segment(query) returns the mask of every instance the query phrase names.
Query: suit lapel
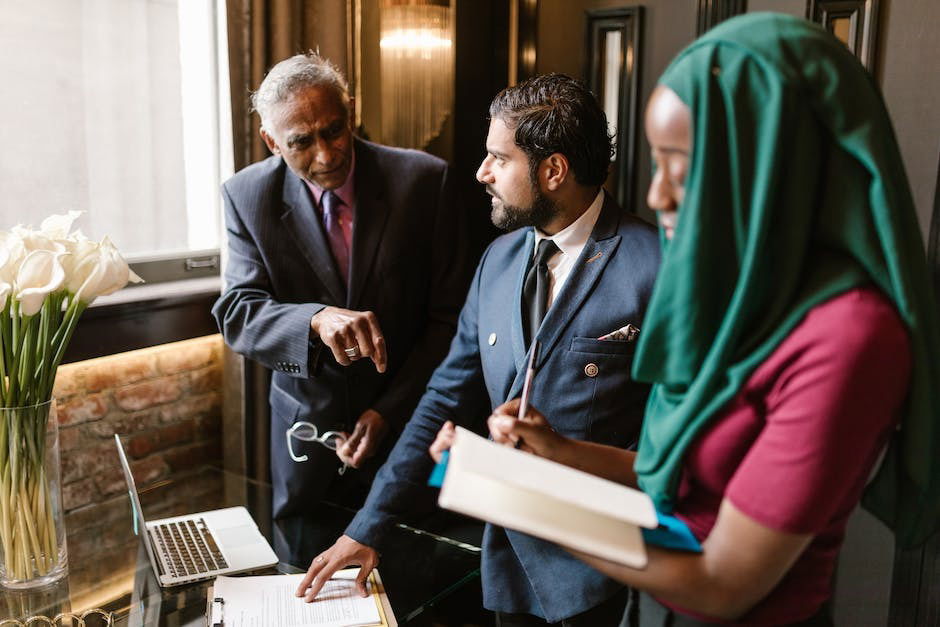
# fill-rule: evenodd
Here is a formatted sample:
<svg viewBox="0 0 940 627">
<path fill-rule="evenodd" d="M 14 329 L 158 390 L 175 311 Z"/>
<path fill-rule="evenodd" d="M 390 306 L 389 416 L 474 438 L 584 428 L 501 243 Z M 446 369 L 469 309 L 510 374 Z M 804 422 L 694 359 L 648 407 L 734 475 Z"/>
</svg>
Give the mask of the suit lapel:
<svg viewBox="0 0 940 627">
<path fill-rule="evenodd" d="M 535 240 L 534 229 L 528 228 L 524 242 L 512 267 L 518 268 L 515 278 L 516 283 L 514 292 L 515 296 L 512 306 L 511 321 L 511 339 L 513 354 L 513 360 L 516 366 L 517 373 L 524 369 L 525 359 L 527 353 L 525 343 L 521 311 L 522 305 L 522 294 L 526 271 L 533 254 L 534 238 Z"/>
<path fill-rule="evenodd" d="M 594 228 L 560 292 L 555 298 L 536 336 L 540 344 L 540 349 L 535 368 L 540 368 L 550 356 L 569 324 L 579 312 L 615 251 L 621 238 L 617 233 L 621 210 L 605 191 L 604 204 Z M 516 358 L 517 373 L 512 385 L 507 400 L 519 396 L 524 378 L 525 353 L 523 348 L 522 359 Z M 521 304 L 519 305 L 519 333 L 521 339 Z M 526 249 L 531 251 L 531 245 Z"/>
<path fill-rule="evenodd" d="M 335 303 L 346 303 L 346 290 L 333 258 L 330 246 L 313 203 L 312 196 L 301 179 L 285 167 L 285 173 L 282 198 L 286 209 L 281 218 L 317 277 L 326 288 Z"/>
<path fill-rule="evenodd" d="M 372 271 L 376 254 L 380 245 L 390 211 L 385 198 L 384 179 L 375 154 L 364 142 L 355 139 L 356 169 L 355 176 L 356 204 L 351 252 L 348 308 L 356 309 L 360 301 L 364 287 Z"/>
</svg>

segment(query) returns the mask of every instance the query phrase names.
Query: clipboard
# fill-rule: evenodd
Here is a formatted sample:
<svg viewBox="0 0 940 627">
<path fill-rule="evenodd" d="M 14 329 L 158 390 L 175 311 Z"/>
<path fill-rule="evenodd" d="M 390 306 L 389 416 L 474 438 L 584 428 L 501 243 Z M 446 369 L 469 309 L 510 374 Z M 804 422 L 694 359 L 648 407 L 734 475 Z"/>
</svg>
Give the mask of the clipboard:
<svg viewBox="0 0 940 627">
<path fill-rule="evenodd" d="M 380 575 L 377 569 L 373 569 L 369 576 L 369 580 L 372 585 L 372 594 L 376 601 L 381 622 L 361 627 L 399 627 L 390 604 Z M 225 599 L 215 596 L 215 585 L 209 585 L 207 592 L 206 621 L 207 627 L 225 627 L 224 615 L 225 607 Z"/>
</svg>

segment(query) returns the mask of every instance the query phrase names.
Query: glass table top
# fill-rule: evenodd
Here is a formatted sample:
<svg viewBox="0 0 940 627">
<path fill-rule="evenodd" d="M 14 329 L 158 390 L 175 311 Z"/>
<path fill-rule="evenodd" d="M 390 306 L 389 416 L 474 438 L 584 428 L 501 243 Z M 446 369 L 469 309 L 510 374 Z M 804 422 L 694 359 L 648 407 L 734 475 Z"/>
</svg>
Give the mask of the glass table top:
<svg viewBox="0 0 940 627">
<path fill-rule="evenodd" d="M 210 581 L 160 589 L 143 545 L 134 533 L 129 498 L 124 494 L 69 514 L 66 519 L 70 571 L 65 579 L 46 588 L 25 592 L 0 589 L 0 627 L 6 627 L 36 615 L 53 616 L 65 612 L 79 614 L 96 607 L 112 613 L 115 625 L 205 625 L 206 594 Z M 481 524 L 440 512 L 394 527 L 378 567 L 396 618 L 401 625 L 485 624 L 490 622 L 480 607 L 479 577 Z M 297 573 L 305 571 L 313 557 L 334 543 L 356 511 L 323 501 L 308 516 L 275 520 L 270 517 L 271 486 L 214 467 L 204 467 L 192 473 L 140 490 L 141 503 L 148 520 L 240 505 L 246 506 L 281 561 L 274 567 L 251 574 Z"/>
</svg>

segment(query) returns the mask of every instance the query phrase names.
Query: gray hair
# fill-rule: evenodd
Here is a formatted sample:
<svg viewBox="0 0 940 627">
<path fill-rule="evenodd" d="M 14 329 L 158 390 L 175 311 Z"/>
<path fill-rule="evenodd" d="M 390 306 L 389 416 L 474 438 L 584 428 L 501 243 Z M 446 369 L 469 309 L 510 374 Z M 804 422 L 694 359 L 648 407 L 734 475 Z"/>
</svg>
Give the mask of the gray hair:
<svg viewBox="0 0 940 627">
<path fill-rule="evenodd" d="M 299 54 L 279 62 L 270 69 L 256 92 L 251 95 L 251 105 L 253 110 L 258 112 L 264 129 L 271 116 L 273 107 L 285 101 L 293 94 L 305 88 L 326 86 L 335 90 L 347 110 L 351 114 L 351 103 L 346 79 L 333 63 L 310 50 L 307 54 Z"/>
</svg>

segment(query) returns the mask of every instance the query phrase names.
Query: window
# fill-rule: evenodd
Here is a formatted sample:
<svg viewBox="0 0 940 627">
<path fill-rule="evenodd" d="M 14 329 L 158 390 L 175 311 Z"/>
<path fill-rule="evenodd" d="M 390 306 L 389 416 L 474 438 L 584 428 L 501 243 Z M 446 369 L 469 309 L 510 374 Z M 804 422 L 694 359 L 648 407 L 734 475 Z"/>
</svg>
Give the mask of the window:
<svg viewBox="0 0 940 627">
<path fill-rule="evenodd" d="M 86 212 L 77 224 L 90 238 L 109 236 L 128 259 L 149 282 L 186 277 L 186 266 L 204 276 L 214 256 L 216 273 L 221 230 L 218 184 L 232 173 L 231 128 L 228 98 L 227 67 L 223 0 L 3 0 L 0 23 L 0 73 L 4 78 L 4 96 L 0 100 L 0 228 L 7 229 L 18 223 L 37 226 L 46 215 L 77 209 Z M 167 259 L 179 273 L 160 270 Z"/>
</svg>

